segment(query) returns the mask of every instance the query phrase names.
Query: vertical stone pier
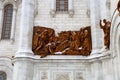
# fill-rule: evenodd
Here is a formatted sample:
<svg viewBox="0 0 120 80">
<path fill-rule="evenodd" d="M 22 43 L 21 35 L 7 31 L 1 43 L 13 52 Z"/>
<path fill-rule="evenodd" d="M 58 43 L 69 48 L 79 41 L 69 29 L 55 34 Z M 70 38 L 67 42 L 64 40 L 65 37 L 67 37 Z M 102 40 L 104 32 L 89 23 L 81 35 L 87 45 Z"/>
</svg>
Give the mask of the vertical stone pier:
<svg viewBox="0 0 120 80">
<path fill-rule="evenodd" d="M 95 10 L 96 6 L 95 8 L 96 5 L 95 0 L 90 0 L 90 14 L 91 24 L 91 28 L 92 42 L 92 54 L 96 53 L 99 46 L 97 43 L 98 43 L 97 32 L 96 18 L 96 13 L 95 15 L 96 9 Z"/>
<path fill-rule="evenodd" d="M 33 63 L 30 58 L 27 58 L 33 55 L 32 48 L 32 39 L 34 19 L 35 0 L 22 0 L 22 6 L 21 15 L 20 30 L 20 37 L 19 48 L 17 52 L 13 61 L 14 63 L 13 79 L 14 80 L 32 80 L 33 76 L 32 78 L 33 74 L 33 65 L 34 67 Z"/>
<path fill-rule="evenodd" d="M 20 39 L 18 52 L 16 53 L 16 57 L 23 56 L 29 56 L 33 55 L 32 48 L 32 40 L 33 28 L 34 24 L 33 26 L 34 22 L 34 15 L 35 9 L 34 11 L 35 7 L 34 9 L 35 5 L 35 1 L 34 0 L 30 1 L 32 0 L 23 0 L 22 3 L 21 17 L 20 30 Z"/>
</svg>

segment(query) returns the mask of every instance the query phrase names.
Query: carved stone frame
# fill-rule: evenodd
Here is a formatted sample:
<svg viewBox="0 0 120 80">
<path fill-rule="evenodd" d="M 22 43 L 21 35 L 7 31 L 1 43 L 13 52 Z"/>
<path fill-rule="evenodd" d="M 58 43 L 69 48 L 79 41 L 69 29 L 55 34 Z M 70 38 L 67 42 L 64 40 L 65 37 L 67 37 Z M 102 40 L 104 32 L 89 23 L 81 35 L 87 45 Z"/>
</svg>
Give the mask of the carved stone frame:
<svg viewBox="0 0 120 80">
<path fill-rule="evenodd" d="M 15 27 L 16 23 L 15 25 L 16 21 L 16 16 L 17 10 L 17 6 L 20 2 L 22 0 L 2 0 L 0 6 L 0 27 L 1 25 L 0 30 L 0 34 L 2 33 L 2 29 L 3 19 L 4 15 L 3 17 L 4 13 L 4 6 L 6 6 L 8 4 L 12 4 L 13 6 L 13 14 L 12 19 L 11 32 L 10 39 L 13 43 L 15 36 Z M 1 38 L 1 35 L 0 36 Z"/>
<path fill-rule="evenodd" d="M 60 11 L 59 13 L 68 13 L 69 17 L 73 17 L 74 13 L 73 4 L 73 0 L 68 0 L 68 11 L 67 12 L 65 11 L 66 12 L 61 11 L 63 12 Z M 52 0 L 51 10 L 50 13 L 52 17 L 55 17 L 56 13 L 57 15 L 56 6 L 56 0 Z"/>
</svg>

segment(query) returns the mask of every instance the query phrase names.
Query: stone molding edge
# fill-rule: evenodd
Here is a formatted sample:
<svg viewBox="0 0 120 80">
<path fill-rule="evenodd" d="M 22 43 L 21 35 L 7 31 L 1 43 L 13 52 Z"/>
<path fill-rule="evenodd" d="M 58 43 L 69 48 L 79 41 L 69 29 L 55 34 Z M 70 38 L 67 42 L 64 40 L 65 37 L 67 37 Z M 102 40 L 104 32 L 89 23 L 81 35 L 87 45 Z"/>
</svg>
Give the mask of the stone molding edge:
<svg viewBox="0 0 120 80">
<path fill-rule="evenodd" d="M 111 27 L 110 33 L 111 31 L 110 36 L 110 41 L 111 41 L 110 45 L 112 45 L 110 48 L 111 52 L 113 53 L 114 51 L 114 54 L 111 54 L 112 57 L 116 57 L 117 55 L 116 48 L 116 44 L 119 44 L 115 42 L 117 42 L 116 39 L 117 41 L 116 37 L 117 38 L 116 36 L 118 27 L 120 23 L 119 21 L 118 25 L 115 26 L 115 25 L 116 23 L 115 22 L 118 17 L 119 19 L 119 11 L 118 13 L 117 9 L 115 9 L 114 13 L 113 13 L 111 22 L 111 26 L 113 26 L 115 27 Z"/>
<path fill-rule="evenodd" d="M 97 61 L 101 61 L 107 59 L 111 59 L 114 57 L 111 57 L 111 53 L 112 52 L 108 51 L 107 52 L 99 54 L 95 54 L 87 57 L 79 56 L 70 56 L 66 55 L 68 56 L 62 55 L 58 55 L 60 56 L 55 55 L 51 55 L 44 58 L 40 58 L 40 56 L 36 55 L 38 56 L 33 55 L 35 56 L 27 56 L 29 57 L 25 56 L 27 57 L 23 56 L 15 57 L 16 58 L 12 59 L 13 63 L 17 61 L 28 61 L 35 62 L 39 62 L 43 63 L 46 62 L 50 63 L 51 62 L 60 62 L 58 63 L 64 62 L 68 62 L 69 59 L 69 62 L 77 62 L 75 63 L 79 62 L 83 63 L 81 62 L 89 63 Z"/>
<path fill-rule="evenodd" d="M 74 10 L 70 10 L 66 12 L 58 11 L 58 12 L 54 10 L 51 10 L 50 13 L 53 18 L 58 14 L 56 13 L 62 13 L 60 14 L 67 13 L 68 14 L 70 18 L 72 18 L 74 14 Z"/>
<path fill-rule="evenodd" d="M 12 59 L 11 57 L 1 56 L 0 57 L 0 65 L 6 66 L 12 71 L 13 68 Z M 2 63 L 1 64 L 1 62 L 2 62 Z"/>
</svg>

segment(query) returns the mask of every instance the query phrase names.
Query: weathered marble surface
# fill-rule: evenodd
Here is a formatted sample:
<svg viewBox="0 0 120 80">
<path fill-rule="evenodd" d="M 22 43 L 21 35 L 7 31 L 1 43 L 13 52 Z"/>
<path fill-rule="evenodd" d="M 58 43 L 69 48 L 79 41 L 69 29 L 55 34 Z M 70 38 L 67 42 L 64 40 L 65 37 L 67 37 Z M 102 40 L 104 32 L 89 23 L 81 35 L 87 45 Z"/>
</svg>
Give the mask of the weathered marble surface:
<svg viewBox="0 0 120 80">
<path fill-rule="evenodd" d="M 111 65 L 110 70 L 112 67 L 112 65 L 110 60 L 112 59 L 109 51 L 99 54 L 93 55 L 87 57 L 79 56 L 68 56 L 60 55 L 62 56 L 55 55 L 51 55 L 44 58 L 40 58 L 39 56 L 23 57 L 16 57 L 13 61 L 16 66 L 14 68 L 14 72 L 15 70 L 14 76 L 16 76 L 16 80 L 18 77 L 22 77 L 18 80 L 24 79 L 22 80 L 28 80 L 26 79 L 33 80 L 99 80 L 100 76 L 101 77 L 103 78 L 102 74 L 105 73 L 106 77 L 107 75 L 111 76 L 111 79 L 109 80 L 112 80 L 113 75 L 112 77 L 111 75 L 113 74 L 106 72 L 104 72 L 104 68 L 105 68 L 105 71 L 109 62 L 110 67 Z M 25 74 L 21 74 L 21 70 L 23 73 Z M 18 69 L 21 68 L 20 70 Z M 104 67 L 102 67 L 103 65 Z M 26 76 L 27 74 L 27 78 Z M 15 78 L 13 79 L 15 80 Z M 102 78 L 101 80 L 103 80 Z"/>
</svg>

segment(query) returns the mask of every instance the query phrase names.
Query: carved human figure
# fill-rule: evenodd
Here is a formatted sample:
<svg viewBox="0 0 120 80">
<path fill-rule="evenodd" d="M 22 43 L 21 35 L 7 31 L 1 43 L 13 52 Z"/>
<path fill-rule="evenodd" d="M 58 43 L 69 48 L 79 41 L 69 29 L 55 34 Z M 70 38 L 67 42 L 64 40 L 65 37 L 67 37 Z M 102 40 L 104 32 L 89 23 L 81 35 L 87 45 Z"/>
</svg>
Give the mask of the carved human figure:
<svg viewBox="0 0 120 80">
<path fill-rule="evenodd" d="M 91 51 L 91 47 L 90 43 L 89 34 L 88 30 L 84 30 L 83 37 L 82 52 L 82 55 L 85 56 L 89 55 Z"/>
<path fill-rule="evenodd" d="M 69 43 L 70 35 L 70 31 L 64 31 L 58 34 L 58 41 L 56 42 L 58 42 L 56 46 L 56 50 L 54 51 L 58 52 L 61 52 L 65 50 L 65 49 L 69 47 Z"/>
<path fill-rule="evenodd" d="M 80 46 L 81 48 L 84 40 L 83 39 L 84 35 L 83 37 L 84 33 L 84 28 L 81 28 L 79 34 Z"/>
<path fill-rule="evenodd" d="M 111 22 L 106 20 L 107 19 L 103 19 L 104 26 L 103 24 L 102 26 L 102 20 L 100 20 L 100 28 L 103 29 L 104 35 L 104 44 L 106 48 L 104 49 L 109 49 L 110 43 L 110 30 Z"/>
<path fill-rule="evenodd" d="M 80 45 L 79 35 L 78 37 L 79 34 L 76 33 L 78 32 L 72 31 L 71 33 L 71 37 L 72 37 L 70 45 L 70 49 L 78 50 L 78 49 Z"/>
<path fill-rule="evenodd" d="M 70 34 L 71 40 L 70 38 L 69 45 L 70 43 L 68 50 L 67 48 L 63 54 L 70 55 L 80 55 L 79 49 L 80 43 L 79 36 L 79 32 L 73 31 L 71 31 L 71 36 Z"/>
<path fill-rule="evenodd" d="M 58 36 L 55 36 L 55 34 L 54 30 L 50 28 L 40 27 L 34 27 L 33 43 L 33 48 L 32 46 L 33 51 L 35 54 L 36 55 L 40 55 L 41 57 L 42 58 L 47 56 L 48 55 L 55 55 L 55 52 L 60 52 L 64 55 L 82 55 L 86 56 L 86 55 L 90 54 L 90 49 L 91 51 L 90 46 L 91 46 L 90 41 L 90 31 L 86 28 L 81 28 L 80 31 L 64 31 L 59 33 Z M 83 55 L 82 53 L 83 51 Z"/>
<path fill-rule="evenodd" d="M 45 44 L 45 40 L 47 37 L 46 38 L 47 32 L 45 31 L 44 30 L 41 34 L 39 31 L 35 33 L 36 35 L 35 40 L 37 41 L 34 41 L 38 44 L 37 45 L 35 49 L 35 53 L 39 54 L 40 56 L 39 51 Z"/>
<path fill-rule="evenodd" d="M 54 30 L 50 28 L 40 27 L 34 27 L 34 31 L 33 42 L 33 48 L 32 48 L 34 53 L 36 54 L 34 55 L 41 55 L 41 59 L 42 58 L 46 56 L 54 53 L 53 48 L 54 50 L 54 46 L 52 38 L 56 37 L 55 36 Z"/>
<path fill-rule="evenodd" d="M 120 0 L 118 2 L 117 9 L 119 13 L 119 17 L 120 15 Z"/>
</svg>

